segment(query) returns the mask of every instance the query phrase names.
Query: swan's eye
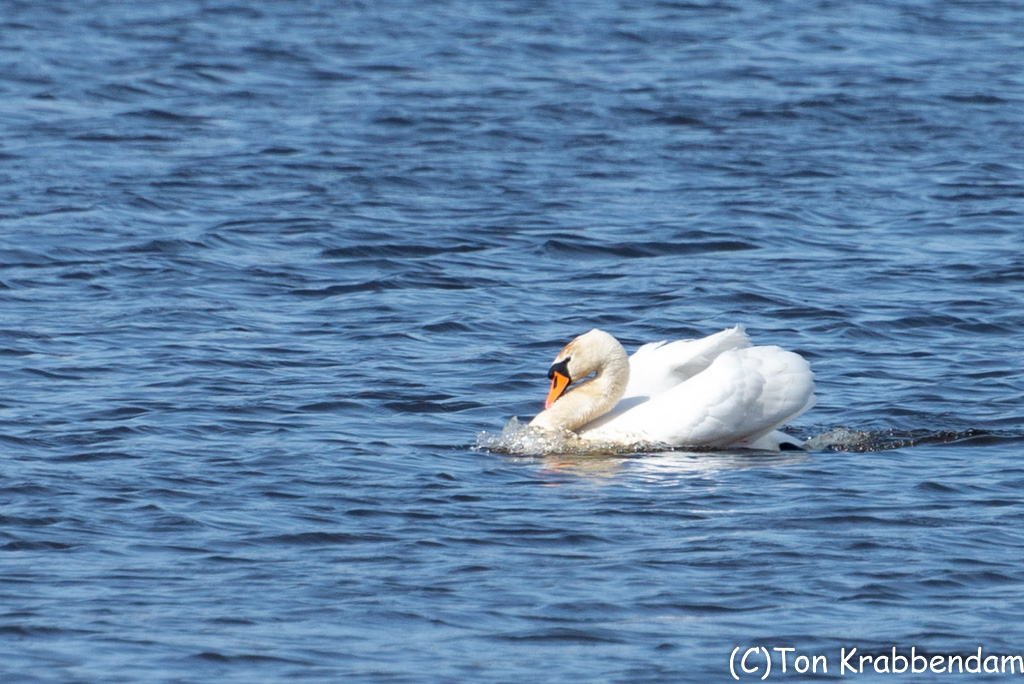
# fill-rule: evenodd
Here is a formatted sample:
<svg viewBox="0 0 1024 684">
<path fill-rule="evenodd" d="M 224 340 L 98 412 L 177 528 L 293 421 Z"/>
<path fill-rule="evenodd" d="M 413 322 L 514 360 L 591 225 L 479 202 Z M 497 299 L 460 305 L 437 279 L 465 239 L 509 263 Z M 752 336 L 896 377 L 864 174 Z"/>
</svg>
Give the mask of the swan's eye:
<svg viewBox="0 0 1024 684">
<path fill-rule="evenodd" d="M 548 379 L 554 379 L 556 373 L 563 376 L 571 381 L 571 377 L 568 368 L 568 364 L 570 360 L 570 356 L 563 360 L 552 365 L 547 375 Z"/>
</svg>

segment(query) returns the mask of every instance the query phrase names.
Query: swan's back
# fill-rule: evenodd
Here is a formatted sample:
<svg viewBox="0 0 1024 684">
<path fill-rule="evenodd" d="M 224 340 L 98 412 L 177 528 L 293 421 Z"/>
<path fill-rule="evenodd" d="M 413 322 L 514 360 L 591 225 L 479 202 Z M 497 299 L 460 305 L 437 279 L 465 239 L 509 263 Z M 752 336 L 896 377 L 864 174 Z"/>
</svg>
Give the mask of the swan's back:
<svg viewBox="0 0 1024 684">
<path fill-rule="evenodd" d="M 656 396 L 678 385 L 708 368 L 719 355 L 728 350 L 750 347 L 751 342 L 742 325 L 700 339 L 650 343 L 642 346 L 629 358 L 630 368 L 630 378 L 623 398 Z"/>
<path fill-rule="evenodd" d="M 654 442 L 678 446 L 755 446 L 777 429 L 815 404 L 813 375 L 807 361 L 799 355 L 774 346 L 752 347 L 741 327 L 737 327 L 704 339 L 657 346 L 645 352 L 640 369 L 649 374 L 634 386 L 631 378 L 629 390 L 666 388 L 647 395 L 628 395 L 614 411 L 579 428 L 580 437 L 596 440 Z M 672 363 L 657 358 L 662 349 L 676 346 Z M 659 379 L 656 360 L 666 371 Z"/>
</svg>

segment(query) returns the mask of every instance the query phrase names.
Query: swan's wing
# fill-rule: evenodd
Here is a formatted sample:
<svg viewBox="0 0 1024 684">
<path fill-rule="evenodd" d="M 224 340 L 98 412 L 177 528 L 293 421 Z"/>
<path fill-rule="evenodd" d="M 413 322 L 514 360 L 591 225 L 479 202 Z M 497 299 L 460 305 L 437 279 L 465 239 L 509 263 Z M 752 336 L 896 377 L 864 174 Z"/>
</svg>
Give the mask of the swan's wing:
<svg viewBox="0 0 1024 684">
<path fill-rule="evenodd" d="M 737 326 L 698 340 L 683 340 L 669 343 L 661 342 L 643 345 L 630 358 L 630 377 L 624 396 L 626 398 L 642 396 L 646 397 L 655 396 L 676 386 L 708 368 L 717 356 L 728 350 L 749 347 L 751 343 L 742 326 Z"/>
<path fill-rule="evenodd" d="M 635 398 L 620 402 L 623 408 L 581 427 L 580 435 L 592 440 L 657 442 L 677 446 L 750 446 L 811 407 L 815 403 L 813 375 L 806 360 L 794 353 L 772 346 L 728 350 L 718 355 L 705 370 L 673 388 L 649 399 Z"/>
</svg>

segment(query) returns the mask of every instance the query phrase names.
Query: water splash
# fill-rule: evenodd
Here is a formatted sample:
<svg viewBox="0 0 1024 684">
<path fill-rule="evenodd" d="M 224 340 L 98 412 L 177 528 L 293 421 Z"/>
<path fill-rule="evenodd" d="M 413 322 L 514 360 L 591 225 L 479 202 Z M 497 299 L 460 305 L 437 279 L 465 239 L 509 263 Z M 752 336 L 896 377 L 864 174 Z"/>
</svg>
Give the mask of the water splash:
<svg viewBox="0 0 1024 684">
<path fill-rule="evenodd" d="M 478 433 L 476 448 L 498 454 L 516 456 L 585 455 L 628 456 L 642 454 L 735 452 L 744 450 L 697 447 L 676 448 L 661 444 L 639 443 L 626 445 L 615 443 L 599 443 L 582 439 L 570 431 L 551 432 L 537 429 L 512 417 L 499 434 L 484 432 Z M 918 446 L 957 443 L 969 440 L 980 444 L 990 441 L 1003 441 L 1011 436 L 978 429 L 950 430 L 902 430 L 894 429 L 873 431 L 839 427 L 809 438 L 803 443 L 804 451 L 865 452 L 885 451 Z"/>
<path fill-rule="evenodd" d="M 668 447 L 652 443 L 622 444 L 609 442 L 605 443 L 582 439 L 573 432 L 563 430 L 556 432 L 542 430 L 520 422 L 517 417 L 512 417 L 499 434 L 484 432 L 478 433 L 476 448 L 504 455 L 525 456 L 570 455 L 593 455 L 626 456 L 634 454 L 666 451 Z"/>
<path fill-rule="evenodd" d="M 866 431 L 840 427 L 811 438 L 807 440 L 806 447 L 813 451 L 876 452 L 926 445 L 945 444 L 973 440 L 1002 439 L 995 433 L 977 429 L 953 430 L 902 430 L 892 429 L 881 431 Z"/>
</svg>

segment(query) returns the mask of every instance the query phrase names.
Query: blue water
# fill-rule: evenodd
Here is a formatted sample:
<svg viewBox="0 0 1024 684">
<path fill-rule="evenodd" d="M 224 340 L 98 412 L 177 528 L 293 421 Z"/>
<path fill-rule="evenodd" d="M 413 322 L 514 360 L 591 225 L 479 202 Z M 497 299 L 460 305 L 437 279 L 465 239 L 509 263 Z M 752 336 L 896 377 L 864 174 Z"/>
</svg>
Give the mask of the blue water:
<svg viewBox="0 0 1024 684">
<path fill-rule="evenodd" d="M 0 8 L 0 605 L 0 679 L 5 682 L 728 682 L 733 649 L 788 647 L 826 658 L 836 679 L 840 652 L 1024 653 L 1024 69 L 1024 6 L 1011 0 L 822 2 L 330 2 L 7 0 Z M 787 428 L 812 444 L 808 452 L 526 456 L 490 448 L 511 416 L 530 417 L 542 406 L 551 358 L 573 336 L 599 325 L 627 344 L 708 334 L 741 322 L 756 341 L 800 351 L 816 370 L 820 404 Z M 857 681 L 931 681 L 935 678 L 866 672 Z"/>
</svg>

